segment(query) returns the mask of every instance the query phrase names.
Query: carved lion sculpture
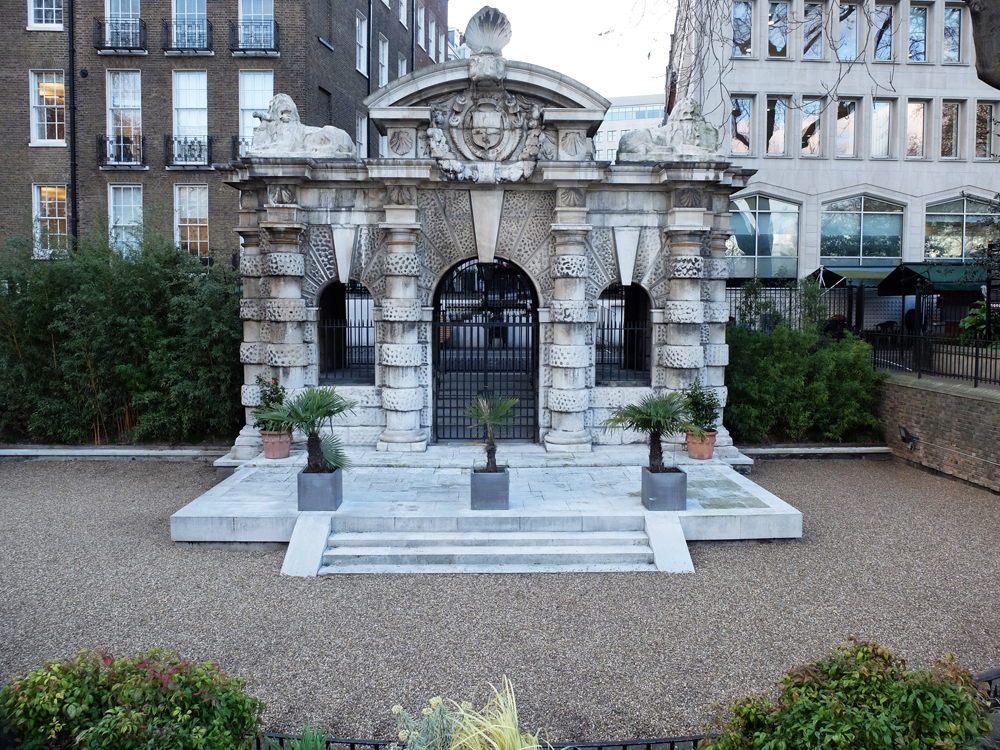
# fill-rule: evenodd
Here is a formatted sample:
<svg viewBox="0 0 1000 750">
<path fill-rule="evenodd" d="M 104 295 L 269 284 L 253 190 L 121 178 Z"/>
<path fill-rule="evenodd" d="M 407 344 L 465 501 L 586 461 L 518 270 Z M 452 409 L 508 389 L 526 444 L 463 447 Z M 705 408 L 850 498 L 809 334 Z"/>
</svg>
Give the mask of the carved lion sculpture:
<svg viewBox="0 0 1000 750">
<path fill-rule="evenodd" d="M 633 130 L 622 136 L 618 151 L 618 161 L 661 161 L 698 159 L 717 155 L 719 146 L 718 133 L 703 117 L 700 105 L 693 98 L 687 98 L 679 102 L 664 127 Z"/>
<path fill-rule="evenodd" d="M 272 99 L 266 112 L 254 112 L 253 116 L 262 122 L 254 132 L 252 145 L 249 150 L 250 156 L 306 156 L 314 158 L 345 159 L 357 159 L 357 152 L 354 142 L 346 132 L 333 126 L 313 127 L 302 124 L 294 101 L 287 94 L 277 94 Z"/>
</svg>

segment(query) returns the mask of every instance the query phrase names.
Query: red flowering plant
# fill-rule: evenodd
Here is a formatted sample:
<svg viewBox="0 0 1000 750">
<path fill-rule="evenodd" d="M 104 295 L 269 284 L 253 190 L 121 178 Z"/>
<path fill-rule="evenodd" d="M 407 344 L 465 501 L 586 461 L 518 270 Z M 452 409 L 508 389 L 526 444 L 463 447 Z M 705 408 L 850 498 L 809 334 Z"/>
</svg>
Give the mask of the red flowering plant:
<svg viewBox="0 0 1000 750">
<path fill-rule="evenodd" d="M 261 400 L 260 406 L 254 409 L 253 414 L 255 420 L 254 427 L 260 430 L 278 432 L 290 432 L 292 428 L 284 421 L 275 419 L 268 415 L 272 414 L 284 404 L 286 395 L 285 389 L 275 378 L 267 379 L 263 375 L 257 374 L 255 381 L 260 390 Z"/>
</svg>

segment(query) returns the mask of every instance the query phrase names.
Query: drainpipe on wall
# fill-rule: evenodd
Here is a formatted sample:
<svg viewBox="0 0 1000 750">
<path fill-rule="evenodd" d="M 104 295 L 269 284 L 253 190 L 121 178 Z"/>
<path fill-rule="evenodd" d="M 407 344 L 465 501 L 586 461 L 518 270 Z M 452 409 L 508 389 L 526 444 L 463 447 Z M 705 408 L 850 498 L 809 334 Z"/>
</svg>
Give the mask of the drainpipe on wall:
<svg viewBox="0 0 1000 750">
<path fill-rule="evenodd" d="M 69 75 L 68 80 L 68 134 L 70 169 L 70 203 L 69 234 L 75 240 L 78 233 L 77 167 L 76 152 L 76 141 L 75 80 L 77 73 L 75 68 L 74 7 L 73 0 L 66 0 L 67 22 L 67 29 L 69 37 L 68 62 Z"/>
</svg>

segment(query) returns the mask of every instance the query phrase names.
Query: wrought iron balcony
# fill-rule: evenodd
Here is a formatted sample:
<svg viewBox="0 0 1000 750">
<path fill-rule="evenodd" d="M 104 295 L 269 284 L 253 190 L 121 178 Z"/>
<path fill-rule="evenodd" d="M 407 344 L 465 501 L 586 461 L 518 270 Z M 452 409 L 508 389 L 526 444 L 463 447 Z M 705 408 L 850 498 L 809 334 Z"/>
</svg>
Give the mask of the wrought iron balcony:
<svg viewBox="0 0 1000 750">
<path fill-rule="evenodd" d="M 167 135 L 165 139 L 165 149 L 164 162 L 167 167 L 206 167 L 212 165 L 212 148 L 213 136 L 173 136 Z"/>
<path fill-rule="evenodd" d="M 273 21 L 242 21 L 238 22 L 230 21 L 229 46 L 234 55 L 277 55 L 279 50 L 279 25 Z"/>
<path fill-rule="evenodd" d="M 163 20 L 162 25 L 162 49 L 169 53 L 194 53 L 211 51 L 213 46 L 213 25 L 206 19 L 190 20 L 175 21 Z"/>
<path fill-rule="evenodd" d="M 231 157 L 234 162 L 246 156 L 252 144 L 252 138 L 248 137 L 234 136 L 232 138 L 232 150 Z"/>
<path fill-rule="evenodd" d="M 108 17 L 108 18 L 94 18 L 94 46 L 101 53 L 130 54 L 145 53 L 147 49 L 147 31 L 145 21 L 134 18 L 126 18 Z"/>
<path fill-rule="evenodd" d="M 142 168 L 146 166 L 145 157 L 145 136 L 112 136 L 97 136 L 97 159 L 99 167 L 132 168 Z"/>
</svg>

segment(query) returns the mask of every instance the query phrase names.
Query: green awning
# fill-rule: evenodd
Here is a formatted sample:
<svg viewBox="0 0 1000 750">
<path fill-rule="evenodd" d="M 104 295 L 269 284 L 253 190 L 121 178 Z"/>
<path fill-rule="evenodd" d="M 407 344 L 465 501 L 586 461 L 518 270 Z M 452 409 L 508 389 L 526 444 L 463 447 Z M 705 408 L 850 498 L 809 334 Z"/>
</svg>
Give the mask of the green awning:
<svg viewBox="0 0 1000 750">
<path fill-rule="evenodd" d="M 968 264 L 954 263 L 908 263 L 900 266 L 891 272 L 878 286 L 879 296 L 915 295 L 917 291 L 918 283 L 922 285 L 921 294 L 931 294 L 949 291 L 978 291 L 986 282 L 986 271 L 981 267 Z"/>
<path fill-rule="evenodd" d="M 829 267 L 823 266 L 824 270 L 834 273 L 846 278 L 864 280 L 871 280 L 880 281 L 888 276 L 896 267 Z"/>
</svg>

